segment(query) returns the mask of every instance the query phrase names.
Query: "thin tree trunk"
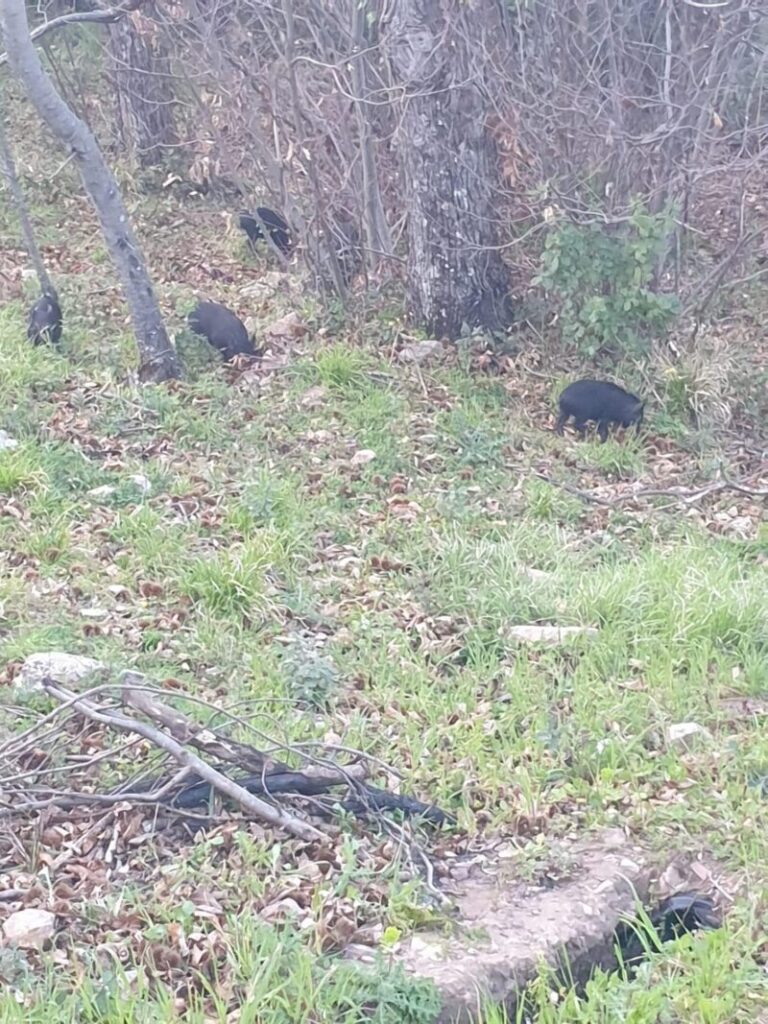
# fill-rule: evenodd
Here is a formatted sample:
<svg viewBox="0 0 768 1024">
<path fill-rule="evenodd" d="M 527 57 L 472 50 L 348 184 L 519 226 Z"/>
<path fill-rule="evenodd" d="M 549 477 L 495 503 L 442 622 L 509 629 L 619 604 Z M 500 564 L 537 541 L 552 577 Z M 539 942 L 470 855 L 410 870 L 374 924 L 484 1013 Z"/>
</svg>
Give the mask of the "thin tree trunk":
<svg viewBox="0 0 768 1024">
<path fill-rule="evenodd" d="M 366 264 L 375 271 L 382 258 L 391 255 L 393 250 L 392 241 L 384 210 L 376 168 L 374 141 L 369 119 L 368 96 L 368 41 L 366 37 L 366 26 L 367 6 L 360 0 L 353 0 L 353 14 L 352 35 L 356 52 L 351 61 L 351 74 L 355 99 L 362 173 L 363 205 L 363 221 L 366 237 Z"/>
<path fill-rule="evenodd" d="M 17 173 L 13 154 L 9 145 L 5 128 L 5 119 L 1 91 L 0 93 L 0 155 L 15 208 L 18 215 L 26 248 L 38 278 L 41 292 L 58 301 L 58 295 L 48 274 L 35 238 L 26 202 Z"/>
<path fill-rule="evenodd" d="M 84 185 L 97 211 L 108 250 L 120 278 L 129 308 L 140 359 L 140 376 L 142 380 L 158 381 L 179 376 L 179 366 L 175 350 L 169 340 L 140 248 L 129 222 L 127 212 L 114 177 L 107 165 L 93 135 L 85 123 L 76 117 L 58 93 L 43 68 L 30 37 L 24 0 L 1 0 L 0 15 L 9 62 L 14 73 L 23 85 L 32 103 L 51 131 L 71 153 L 80 170 Z"/>
<path fill-rule="evenodd" d="M 109 26 L 111 77 L 114 88 L 117 130 L 122 147 L 140 167 L 146 167 L 160 162 L 166 149 L 175 145 L 177 141 L 174 122 L 174 98 L 169 58 L 155 25 L 150 19 L 156 14 L 154 4 L 148 4 L 139 11 L 118 20 Z"/>
<path fill-rule="evenodd" d="M 405 92 L 399 142 L 408 224 L 411 313 L 430 333 L 455 339 L 468 327 L 498 328 L 503 323 L 508 276 L 499 252 L 494 205 L 499 178 L 497 153 L 486 126 L 490 106 L 482 77 L 496 17 L 494 0 L 469 0 L 457 5 L 438 0 L 394 0 L 385 43 L 393 69 Z"/>
</svg>

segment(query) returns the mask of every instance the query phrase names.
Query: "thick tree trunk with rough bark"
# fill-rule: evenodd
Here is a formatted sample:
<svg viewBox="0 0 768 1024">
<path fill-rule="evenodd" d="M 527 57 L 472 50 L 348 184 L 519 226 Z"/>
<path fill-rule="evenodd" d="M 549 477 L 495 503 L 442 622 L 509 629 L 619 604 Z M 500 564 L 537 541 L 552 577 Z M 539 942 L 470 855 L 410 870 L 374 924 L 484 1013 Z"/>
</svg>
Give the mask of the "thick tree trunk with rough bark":
<svg viewBox="0 0 768 1024">
<path fill-rule="evenodd" d="M 140 167 L 148 167 L 161 161 L 165 151 L 177 143 L 174 122 L 174 98 L 169 58 L 154 20 L 155 4 L 151 3 L 111 24 L 109 30 L 110 72 L 115 94 L 116 126 L 121 146 Z"/>
<path fill-rule="evenodd" d="M 465 326 L 495 329 L 502 325 L 509 278 L 499 252 L 494 203 L 499 177 L 496 148 L 486 126 L 490 103 L 483 83 L 485 46 L 492 45 L 493 25 L 498 23 L 495 0 L 393 0 L 384 42 L 396 80 L 404 86 L 404 102 L 398 139 L 408 218 L 409 257 L 408 262 L 412 314 L 430 333 L 456 339 Z"/>
<path fill-rule="evenodd" d="M 57 92 L 42 66 L 30 36 L 24 0 L 1 0 L 0 17 L 10 65 L 39 114 L 52 132 L 70 152 L 78 166 L 86 189 L 97 211 L 107 247 L 120 278 L 129 308 L 140 358 L 140 377 L 144 380 L 158 381 L 179 376 L 179 368 L 176 352 L 169 340 L 140 248 L 129 223 L 128 216 L 116 182 L 88 126 L 75 115 Z"/>
</svg>

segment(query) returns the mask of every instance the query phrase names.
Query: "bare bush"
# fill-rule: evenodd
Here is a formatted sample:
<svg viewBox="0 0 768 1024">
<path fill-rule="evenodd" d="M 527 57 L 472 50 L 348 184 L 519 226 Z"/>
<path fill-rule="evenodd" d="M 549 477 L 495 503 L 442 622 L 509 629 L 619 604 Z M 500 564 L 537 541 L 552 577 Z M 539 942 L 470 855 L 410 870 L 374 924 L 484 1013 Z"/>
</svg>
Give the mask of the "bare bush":
<svg viewBox="0 0 768 1024">
<path fill-rule="evenodd" d="M 154 81 L 153 55 L 162 55 L 159 79 L 172 90 L 179 155 L 199 188 L 215 192 L 229 207 L 271 206 L 286 216 L 317 286 L 344 296 L 349 289 L 407 276 L 411 313 L 428 329 L 457 336 L 460 318 L 488 327 L 500 319 L 511 272 L 517 294 L 525 294 L 541 267 L 542 242 L 566 224 L 596 228 L 618 241 L 637 228 L 637 210 L 671 226 L 653 252 L 653 267 L 643 289 L 680 295 L 682 309 L 705 308 L 714 291 L 749 272 L 763 226 L 756 198 L 764 189 L 768 107 L 768 10 L 762 0 L 663 3 L 652 0 L 531 0 L 523 5 L 481 0 L 448 6 L 433 0 L 240 0 L 172 0 L 147 4 L 115 33 L 138 32 L 143 45 L 124 49 L 122 73 Z M 596 275 L 595 298 L 612 287 L 609 267 Z M 150 90 L 131 86 L 136 104 Z M 172 106 L 154 99 L 155 114 Z"/>
</svg>

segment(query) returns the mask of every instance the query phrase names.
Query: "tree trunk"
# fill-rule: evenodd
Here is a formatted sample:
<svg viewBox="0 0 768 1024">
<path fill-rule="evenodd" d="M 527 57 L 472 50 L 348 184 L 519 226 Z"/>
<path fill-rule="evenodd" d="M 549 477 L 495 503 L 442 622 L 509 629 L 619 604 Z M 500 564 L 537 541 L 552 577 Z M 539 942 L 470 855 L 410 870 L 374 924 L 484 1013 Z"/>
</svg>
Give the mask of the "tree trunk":
<svg viewBox="0 0 768 1024">
<path fill-rule="evenodd" d="M 351 64 L 351 75 L 355 98 L 355 106 L 357 118 L 362 176 L 363 210 L 363 222 L 366 238 L 366 263 L 370 269 L 376 270 L 383 257 L 391 256 L 393 249 L 392 240 L 386 218 L 376 169 L 375 152 L 375 142 L 369 119 L 371 108 L 368 107 L 369 41 L 366 36 L 367 6 L 359 0 L 353 0 L 352 24 L 351 35 L 354 42 L 355 51 Z"/>
<path fill-rule="evenodd" d="M 147 167 L 161 162 L 165 149 L 177 144 L 174 121 L 174 97 L 169 57 L 158 32 L 157 22 L 153 20 L 155 6 L 151 3 L 111 24 L 109 28 L 111 76 L 115 94 L 116 128 L 121 146 L 140 167 Z"/>
<path fill-rule="evenodd" d="M 58 93 L 44 70 L 30 37 L 24 0 L 1 0 L 0 17 L 10 65 L 41 117 L 55 136 L 68 148 L 78 166 L 86 189 L 97 211 L 107 247 L 121 281 L 130 312 L 140 360 L 140 376 L 142 380 L 158 381 L 179 376 L 179 368 L 176 352 L 169 340 L 140 248 L 128 221 L 128 216 L 115 179 L 105 162 L 94 136 L 83 121 L 76 117 Z"/>
<path fill-rule="evenodd" d="M 0 155 L 11 194 L 19 219 L 25 246 L 38 278 L 41 293 L 46 294 L 58 302 L 58 296 L 45 267 L 33 230 L 25 197 L 17 174 L 15 162 L 7 137 L 5 126 L 5 118 L 1 91 L 0 94 Z"/>
<path fill-rule="evenodd" d="M 467 327 L 497 328 L 502 326 L 509 277 L 499 254 L 494 205 L 499 178 L 496 148 L 486 126 L 490 105 L 482 78 L 496 18 L 495 0 L 466 0 L 459 4 L 438 0 L 392 0 L 392 13 L 384 41 L 394 75 L 405 91 L 399 138 L 399 147 L 408 219 L 410 301 L 412 317 L 433 334 L 457 339 Z"/>
</svg>

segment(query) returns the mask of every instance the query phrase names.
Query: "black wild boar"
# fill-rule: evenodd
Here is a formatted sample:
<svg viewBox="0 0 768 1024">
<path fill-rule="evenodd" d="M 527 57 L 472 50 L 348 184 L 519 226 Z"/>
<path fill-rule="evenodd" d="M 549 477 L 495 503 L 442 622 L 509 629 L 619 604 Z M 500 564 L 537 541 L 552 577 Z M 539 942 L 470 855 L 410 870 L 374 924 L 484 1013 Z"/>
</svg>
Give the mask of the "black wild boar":
<svg viewBox="0 0 768 1024">
<path fill-rule="evenodd" d="M 569 418 L 573 417 L 575 427 L 583 439 L 588 421 L 596 421 L 597 431 L 603 443 L 607 440 L 609 425 L 614 424 L 627 427 L 635 423 L 638 434 L 643 421 L 644 403 L 640 398 L 609 382 L 586 379 L 574 382 L 564 389 L 559 398 L 560 413 L 556 426 L 557 433 L 562 435 L 564 425 Z"/>
<path fill-rule="evenodd" d="M 242 321 L 231 311 L 222 304 L 201 300 L 188 316 L 188 322 L 192 331 L 206 338 L 211 345 L 221 352 L 226 362 L 238 355 L 252 356 L 256 354 L 252 341 Z"/>
<path fill-rule="evenodd" d="M 690 891 L 673 894 L 665 899 L 647 914 L 658 941 L 667 943 L 683 935 L 701 930 L 714 930 L 722 926 L 722 917 L 711 898 L 705 894 Z M 621 953 L 621 963 L 632 973 L 649 954 L 655 951 L 654 943 L 647 935 L 647 924 L 643 919 L 632 921 L 621 921 L 613 935 Z"/>
<path fill-rule="evenodd" d="M 37 345 L 46 343 L 56 345 L 60 342 L 62 331 L 62 312 L 59 303 L 52 295 L 44 293 L 31 308 L 28 319 L 27 336 L 28 340 Z"/>
<path fill-rule="evenodd" d="M 240 227 L 247 235 L 252 244 L 265 238 L 263 227 L 267 230 L 272 241 L 284 256 L 288 256 L 292 249 L 293 243 L 289 226 L 281 215 L 265 207 L 258 207 L 256 211 L 257 218 L 247 212 L 240 213 L 238 222 Z"/>
</svg>

